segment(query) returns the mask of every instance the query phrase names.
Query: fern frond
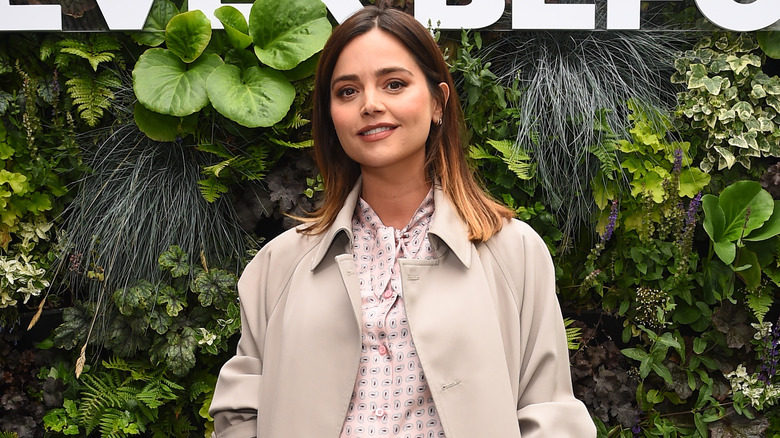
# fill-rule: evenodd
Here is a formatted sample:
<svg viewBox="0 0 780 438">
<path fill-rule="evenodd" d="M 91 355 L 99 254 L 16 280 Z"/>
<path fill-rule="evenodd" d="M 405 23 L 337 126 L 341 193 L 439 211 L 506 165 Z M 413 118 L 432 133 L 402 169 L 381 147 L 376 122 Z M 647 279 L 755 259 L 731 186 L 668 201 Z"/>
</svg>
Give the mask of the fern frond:
<svg viewBox="0 0 780 438">
<path fill-rule="evenodd" d="M 609 138 L 600 144 L 593 145 L 587 150 L 591 153 L 599 160 L 599 163 L 602 174 L 607 176 L 612 181 L 615 177 L 615 176 L 621 169 L 616 153 L 618 149 L 617 139 Z"/>
<path fill-rule="evenodd" d="M 476 160 L 481 160 L 485 159 L 490 160 L 495 160 L 500 159 L 486 150 L 486 149 L 481 146 L 477 145 L 471 145 L 468 152 L 471 159 Z"/>
<path fill-rule="evenodd" d="M 302 149 L 307 148 L 313 146 L 313 140 L 306 140 L 299 142 L 291 143 L 278 138 L 271 138 L 270 140 L 274 143 L 279 145 L 296 149 Z"/>
<path fill-rule="evenodd" d="M 66 83 L 69 95 L 73 98 L 73 104 L 77 106 L 77 110 L 82 119 L 90 126 L 95 126 L 103 115 L 103 111 L 110 108 L 115 97 L 113 90 L 121 88 L 121 83 L 113 72 L 106 70 L 98 74 L 96 78 L 84 77 L 76 77 L 68 80 Z"/>
<path fill-rule="evenodd" d="M 770 309 L 773 302 L 773 297 L 767 292 L 766 288 L 759 288 L 748 293 L 745 299 L 746 303 L 753 313 L 759 322 L 763 322 L 766 315 Z"/>
<path fill-rule="evenodd" d="M 564 318 L 564 324 L 566 328 L 567 345 L 569 350 L 577 350 L 579 347 L 581 342 L 582 330 L 580 327 L 568 327 L 575 321 L 570 318 Z"/>
<path fill-rule="evenodd" d="M 517 177 L 523 180 L 528 180 L 533 178 L 533 174 L 536 166 L 531 162 L 531 158 L 525 151 L 514 146 L 514 143 L 508 140 L 489 140 L 486 142 L 502 155 L 502 159 L 507 165 L 509 170 L 515 173 Z"/>
<path fill-rule="evenodd" d="M 228 192 L 228 187 L 213 177 L 203 180 L 198 180 L 198 186 L 203 197 L 209 202 L 213 202 L 217 200 L 221 195 Z"/>
<path fill-rule="evenodd" d="M 219 177 L 221 172 L 226 168 L 229 167 L 240 160 L 238 156 L 233 156 L 233 157 L 211 166 L 204 166 L 203 169 L 205 173 L 209 175 L 213 175 Z"/>
<path fill-rule="evenodd" d="M 120 48 L 119 44 L 116 39 L 105 34 L 93 34 L 86 41 L 82 41 L 75 39 L 65 39 L 60 42 L 61 52 L 79 57 L 87 60 L 95 72 L 100 64 L 116 59 L 116 53 Z"/>
</svg>

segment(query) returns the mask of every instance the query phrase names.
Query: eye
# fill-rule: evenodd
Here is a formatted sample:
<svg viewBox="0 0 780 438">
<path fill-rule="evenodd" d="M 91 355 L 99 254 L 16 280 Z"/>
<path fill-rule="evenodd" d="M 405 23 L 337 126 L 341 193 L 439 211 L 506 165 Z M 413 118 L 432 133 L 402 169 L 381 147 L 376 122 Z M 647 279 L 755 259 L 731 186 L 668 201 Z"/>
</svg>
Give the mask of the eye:
<svg viewBox="0 0 780 438">
<path fill-rule="evenodd" d="M 398 80 L 393 80 L 388 83 L 387 88 L 392 91 L 399 91 L 403 89 L 406 85 L 406 83 L 402 81 Z"/>
<path fill-rule="evenodd" d="M 346 87 L 339 89 L 336 93 L 338 97 L 349 97 L 357 93 L 357 90 L 351 87 Z"/>
</svg>

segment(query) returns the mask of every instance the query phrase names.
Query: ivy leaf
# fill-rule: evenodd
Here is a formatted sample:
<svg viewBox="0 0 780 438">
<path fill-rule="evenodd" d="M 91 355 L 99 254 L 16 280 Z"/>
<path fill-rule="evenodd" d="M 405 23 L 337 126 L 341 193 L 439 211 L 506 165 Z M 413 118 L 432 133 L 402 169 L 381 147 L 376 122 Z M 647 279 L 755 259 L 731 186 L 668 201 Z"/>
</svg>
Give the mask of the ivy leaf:
<svg viewBox="0 0 780 438">
<path fill-rule="evenodd" d="M 288 0 L 284 1 L 270 0 L 256 0 L 251 8 L 249 20 L 249 34 L 253 39 L 255 53 L 260 61 L 272 68 L 279 70 L 290 70 L 322 49 L 332 30 L 324 3 L 318 0 Z"/>
<path fill-rule="evenodd" d="M 169 271 L 174 278 L 177 278 L 188 274 L 190 269 L 188 255 L 177 245 L 171 245 L 168 250 L 162 253 L 158 258 L 158 263 L 162 269 Z"/>
<path fill-rule="evenodd" d="M 168 332 L 164 338 L 161 337 L 157 339 L 151 351 L 151 359 L 156 365 L 165 364 L 176 376 L 184 376 L 194 367 L 196 362 L 195 353 L 198 344 L 195 330 L 190 327 L 185 327 L 179 332 Z"/>
<path fill-rule="evenodd" d="M 235 276 L 223 270 L 217 269 L 213 269 L 207 272 L 203 272 L 194 279 L 192 286 L 192 290 L 198 294 L 198 299 L 202 306 L 207 307 L 213 305 L 219 309 L 224 309 L 236 296 L 235 288 L 236 284 L 236 280 Z"/>
<path fill-rule="evenodd" d="M 158 293 L 157 304 L 166 306 L 166 311 L 169 316 L 174 317 L 178 316 L 179 312 L 187 305 L 186 298 L 182 292 L 170 286 L 166 286 Z"/>
<path fill-rule="evenodd" d="M 201 10 L 194 10 L 178 14 L 171 19 L 166 26 L 165 35 L 165 41 L 168 48 L 186 63 L 190 63 L 194 61 L 201 55 L 208 45 L 212 34 L 211 22 L 207 16 Z"/>
</svg>

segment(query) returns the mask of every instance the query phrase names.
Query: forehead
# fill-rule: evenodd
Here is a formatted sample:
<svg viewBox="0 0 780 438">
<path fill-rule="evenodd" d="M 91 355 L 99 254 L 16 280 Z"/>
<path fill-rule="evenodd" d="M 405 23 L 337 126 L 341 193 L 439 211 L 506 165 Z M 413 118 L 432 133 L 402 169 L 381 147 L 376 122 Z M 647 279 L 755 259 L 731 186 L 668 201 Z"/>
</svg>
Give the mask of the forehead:
<svg viewBox="0 0 780 438">
<path fill-rule="evenodd" d="M 401 41 L 394 36 L 380 29 L 376 28 L 354 38 L 344 46 L 338 58 L 334 68 L 333 77 L 337 77 L 346 74 L 357 74 L 363 72 L 375 72 L 388 67 L 402 67 L 417 75 L 423 73 L 412 54 Z"/>
</svg>

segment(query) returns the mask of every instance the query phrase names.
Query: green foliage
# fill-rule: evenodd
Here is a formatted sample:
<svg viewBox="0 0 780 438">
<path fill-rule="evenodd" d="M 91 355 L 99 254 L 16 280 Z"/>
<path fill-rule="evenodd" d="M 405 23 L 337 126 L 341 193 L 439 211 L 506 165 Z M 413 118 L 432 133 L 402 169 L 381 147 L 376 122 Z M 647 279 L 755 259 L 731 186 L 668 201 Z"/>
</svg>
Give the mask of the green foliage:
<svg viewBox="0 0 780 438">
<path fill-rule="evenodd" d="M 532 157 L 537 166 L 536 182 L 539 187 L 535 197 L 554 212 L 566 239 L 573 240 L 583 226 L 591 232 L 591 217 L 596 208 L 590 198 L 584 195 L 599 166 L 589 151 L 601 147 L 605 139 L 603 124 L 623 138 L 632 124 L 626 117 L 626 101 L 634 100 L 653 107 L 666 108 L 673 104 L 672 91 L 667 79 L 671 72 L 671 56 L 677 38 L 667 32 L 663 37 L 652 32 L 608 32 L 566 31 L 561 32 L 511 32 L 502 34 L 478 53 L 491 64 L 491 70 L 506 83 L 516 82 L 521 92 L 515 107 L 519 113 L 515 142 Z"/>
<path fill-rule="evenodd" d="M 690 129 L 691 136 L 700 139 L 707 152 L 706 159 L 699 164 L 706 173 L 715 167 L 719 170 L 732 167 L 736 162 L 748 170 L 756 157 L 780 157 L 780 77 L 770 77 L 762 72 L 762 55 L 755 37 L 748 33 L 735 33 L 717 32 L 702 37 L 693 49 L 680 54 L 675 62 L 676 73 L 672 76 L 672 82 L 686 85 L 688 91 L 678 94 L 682 104 L 677 113 L 685 123 L 683 128 Z"/>
<path fill-rule="evenodd" d="M 734 264 L 739 247 L 744 262 L 748 260 L 758 262 L 755 252 L 750 249 L 743 248 L 745 241 L 762 241 L 775 238 L 780 232 L 780 201 L 774 201 L 771 195 L 762 188 L 757 181 L 741 181 L 732 184 L 722 191 L 721 196 L 707 195 L 701 199 L 705 214 L 704 228 L 712 241 L 713 249 L 723 263 Z M 757 273 L 758 281 L 749 281 L 748 285 L 753 289 L 757 288 L 760 280 L 760 267 L 754 263 L 749 266 L 743 265 L 738 259 L 734 268 L 742 273 L 743 278 L 747 280 L 752 279 L 748 275 Z"/>
<path fill-rule="evenodd" d="M 17 309 L 35 309 L 55 277 L 51 267 L 54 260 L 55 223 L 69 197 L 67 185 L 75 179 L 83 169 L 80 150 L 75 141 L 76 124 L 68 112 L 69 101 L 60 88 L 59 76 L 51 62 L 38 58 L 38 41 L 29 36 L 3 35 L 0 39 L 0 326 L 11 327 L 16 320 Z"/>
<path fill-rule="evenodd" d="M 536 165 L 526 151 L 513 143 L 521 114 L 518 105 L 521 94 L 517 80 L 505 85 L 491 70 L 491 63 L 476 55 L 483 46 L 482 35 L 478 32 L 461 31 L 460 44 L 456 47 L 444 41 L 447 57 L 467 119 L 467 126 L 470 145 L 469 156 L 492 195 L 507 204 L 522 219 L 530 223 L 544 238 L 549 248 L 554 252 L 556 244 L 562 236 L 555 219 L 543 204 L 532 200 L 537 185 L 536 176 Z"/>
<path fill-rule="evenodd" d="M 84 121 L 91 127 L 97 126 L 106 111 L 110 109 L 115 101 L 115 92 L 121 88 L 121 83 L 115 66 L 123 67 L 123 60 L 119 54 L 120 44 L 116 37 L 106 34 L 95 33 L 86 35 L 80 35 L 59 39 L 49 39 L 41 48 L 41 55 L 44 60 L 53 57 L 54 63 L 66 79 L 65 83 L 71 103 Z"/>
<path fill-rule="evenodd" d="M 214 356 L 227 350 L 228 340 L 238 331 L 240 320 L 236 289 L 237 277 L 221 269 L 206 269 L 190 264 L 188 256 L 178 246 L 174 245 L 159 256 L 159 268 L 166 273 L 159 284 L 140 279 L 135 285 L 115 290 L 111 297 L 111 303 L 117 312 L 109 311 L 111 322 L 105 333 L 95 335 L 91 342 L 101 345 L 105 345 L 120 357 L 133 358 L 140 350 L 148 350 L 152 366 L 164 366 L 176 376 L 186 376 L 196 364 L 196 354 L 200 351 Z M 83 306 L 68 309 L 63 315 L 64 324 L 55 330 L 54 342 L 58 347 L 70 349 L 85 342 L 91 325 L 94 308 Z M 187 271 L 193 274 L 191 281 L 186 275 Z"/>
<path fill-rule="evenodd" d="M 196 379 L 188 389 L 170 379 L 165 367 L 154 368 L 147 362 L 113 358 L 85 372 L 80 381 L 65 375 L 59 375 L 69 386 L 68 392 L 74 398 L 65 398 L 62 407 L 49 411 L 44 418 L 44 425 L 47 431 L 70 435 L 110 437 L 125 437 L 147 433 L 151 436 L 183 437 L 196 430 L 194 415 L 181 411 L 183 404 L 189 402 L 189 395 L 195 393 L 195 398 L 201 397 L 203 384 L 210 379 Z"/>
<path fill-rule="evenodd" d="M 780 59 L 780 32 L 776 31 L 765 31 L 757 33 L 757 39 L 761 49 L 769 58 Z"/>
<path fill-rule="evenodd" d="M 86 367 L 80 381 L 73 377 L 70 372 L 50 371 L 53 376 L 64 380 L 69 389 L 62 407 L 50 411 L 44 421 L 47 431 L 84 436 L 121 437 L 136 435 L 159 437 L 186 437 L 203 428 L 204 419 L 211 421 L 207 413 L 216 379 L 209 370 L 222 364 L 232 338 L 240 329 L 240 316 L 235 289 L 237 277 L 221 269 L 195 265 L 180 247 L 173 245 L 159 256 L 159 269 L 166 274 L 162 282 L 156 284 L 142 280 L 128 288 L 116 289 L 108 305 L 117 309 L 108 314 L 111 323 L 107 331 L 90 339 L 91 345 L 105 345 L 111 358 L 94 367 Z M 65 310 L 62 325 L 55 330 L 54 344 L 69 349 L 84 343 L 95 312 L 95 304 L 78 304 Z M 137 359 L 142 350 L 146 359 Z"/>
<path fill-rule="evenodd" d="M 106 110 L 112 107 L 115 96 L 113 91 L 119 88 L 121 84 L 115 73 L 107 70 L 103 70 L 95 77 L 76 77 L 69 79 L 66 83 L 69 93 L 73 100 L 73 104 L 77 106 L 77 110 L 80 116 L 91 126 L 96 126 Z"/>
<path fill-rule="evenodd" d="M 212 40 L 211 23 L 201 11 L 184 12 L 173 16 L 167 24 L 165 31 L 166 48 L 152 48 L 143 53 L 133 71 L 134 88 L 140 103 L 152 111 L 182 117 L 198 112 L 209 103 L 222 115 L 246 127 L 269 127 L 282 121 L 294 102 L 295 88 L 281 71 L 290 70 L 320 51 L 331 30 L 324 4 L 316 0 L 298 0 L 276 4 L 259 0 L 252 7 L 248 25 L 232 6 L 221 6 L 218 17 L 225 22 L 229 45 L 222 46 L 220 54 L 203 52 Z M 256 58 L 237 54 L 245 51 L 247 37 L 251 37 Z M 239 58 L 241 63 L 230 63 Z"/>
<path fill-rule="evenodd" d="M 621 192 L 620 184 L 623 176 L 627 177 L 632 197 L 648 196 L 654 202 L 659 204 L 672 197 L 693 197 L 709 184 L 711 177 L 700 170 L 692 167 L 690 142 L 667 141 L 672 124 L 666 116 L 657 110 L 642 107 L 636 102 L 632 101 L 627 104 L 631 112 L 628 118 L 633 124 L 629 131 L 631 139 L 618 139 L 605 125 L 600 128 L 606 131 L 608 141 L 600 148 L 594 148 L 594 154 L 599 161 L 601 168 L 591 183 L 598 208 L 603 211 L 609 201 L 616 200 Z M 631 217 L 626 225 L 634 228 L 642 220 L 638 217 Z M 603 232 L 604 223 L 600 222 L 597 231 Z M 668 188 L 677 193 L 667 193 Z"/>
</svg>

